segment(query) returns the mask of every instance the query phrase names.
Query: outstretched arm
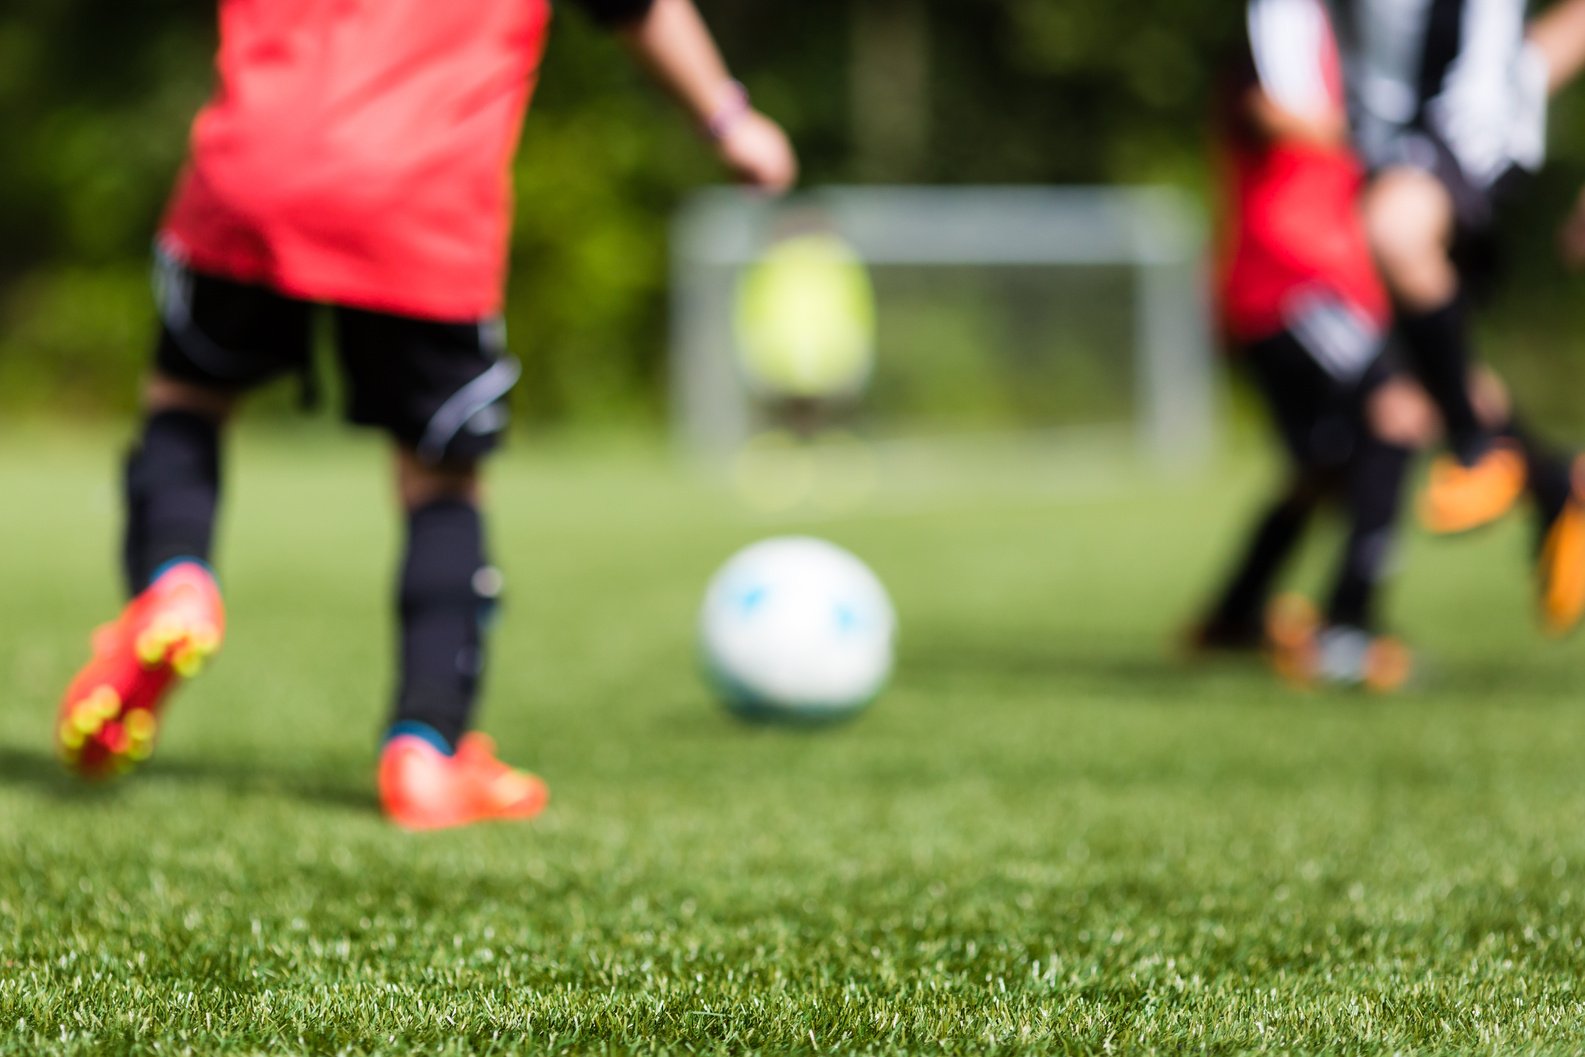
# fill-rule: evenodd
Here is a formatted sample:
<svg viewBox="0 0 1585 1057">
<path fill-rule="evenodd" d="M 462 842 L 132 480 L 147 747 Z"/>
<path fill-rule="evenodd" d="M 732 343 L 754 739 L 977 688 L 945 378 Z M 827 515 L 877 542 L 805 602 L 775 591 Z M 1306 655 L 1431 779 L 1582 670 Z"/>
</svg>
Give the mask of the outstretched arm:
<svg viewBox="0 0 1585 1057">
<path fill-rule="evenodd" d="M 733 80 L 693 0 L 654 0 L 642 14 L 620 23 L 618 31 L 635 57 L 707 132 L 724 164 L 744 183 L 775 193 L 786 191 L 797 178 L 797 159 L 783 131 L 776 123 L 751 107 L 742 86 Z"/>
<path fill-rule="evenodd" d="M 1553 94 L 1573 80 L 1585 66 L 1585 0 L 1559 0 L 1531 20 L 1527 29 L 1527 37 L 1546 62 L 1549 92 Z"/>
</svg>

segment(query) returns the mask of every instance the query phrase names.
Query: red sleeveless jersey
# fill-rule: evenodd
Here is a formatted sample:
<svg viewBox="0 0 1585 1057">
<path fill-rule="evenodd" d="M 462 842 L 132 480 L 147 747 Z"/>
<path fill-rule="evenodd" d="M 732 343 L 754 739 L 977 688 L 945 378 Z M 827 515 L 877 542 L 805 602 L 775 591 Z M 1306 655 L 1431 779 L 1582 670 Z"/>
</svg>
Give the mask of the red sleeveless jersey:
<svg viewBox="0 0 1585 1057">
<path fill-rule="evenodd" d="M 1377 274 L 1357 204 L 1364 172 L 1349 147 L 1293 142 L 1264 142 L 1236 131 L 1229 134 L 1219 292 L 1222 323 L 1229 337 L 1240 343 L 1271 337 L 1288 327 L 1290 309 L 1318 292 L 1343 300 L 1372 322 L 1385 327 L 1390 315 L 1389 300 Z M 1345 107 L 1338 54 L 1322 0 L 1254 0 L 1248 5 L 1249 77 L 1240 88 L 1257 87 L 1276 105 L 1299 116 L 1342 119 Z M 1225 124 L 1236 130 L 1237 114 L 1228 114 Z M 1245 93 L 1233 93 L 1235 107 Z"/>
<path fill-rule="evenodd" d="M 221 0 L 217 90 L 194 122 L 189 158 L 162 226 L 161 246 L 199 270 L 270 287 L 288 296 L 434 319 L 471 320 L 497 313 L 502 300 L 511 210 L 510 167 L 551 19 L 548 0 Z"/>
</svg>

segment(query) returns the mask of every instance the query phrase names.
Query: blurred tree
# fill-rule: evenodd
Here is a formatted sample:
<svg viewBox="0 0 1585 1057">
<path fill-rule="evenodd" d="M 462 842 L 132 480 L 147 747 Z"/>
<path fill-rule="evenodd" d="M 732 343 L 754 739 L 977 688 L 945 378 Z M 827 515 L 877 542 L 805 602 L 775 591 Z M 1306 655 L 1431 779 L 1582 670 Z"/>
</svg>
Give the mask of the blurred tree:
<svg viewBox="0 0 1585 1057">
<path fill-rule="evenodd" d="M 781 119 L 799 144 L 808 181 L 1015 182 L 1171 181 L 1204 188 L 1204 110 L 1218 55 L 1238 28 L 1236 4 L 1170 0 L 809 0 L 698 0 L 759 106 Z M 214 0 L 6 0 L 0 15 L 0 403 L 94 409 L 127 406 L 146 354 L 152 317 L 146 286 L 147 246 L 181 156 L 190 117 L 208 90 L 214 37 Z M 533 421 L 548 423 L 656 422 L 661 410 L 668 216 L 687 188 L 719 177 L 695 132 L 640 82 L 613 41 L 575 16 L 560 18 L 516 167 L 519 187 L 509 319 L 514 344 L 529 368 L 520 406 Z M 1498 357 L 1523 386 L 1541 388 L 1555 417 L 1580 416 L 1563 381 L 1585 372 L 1578 290 L 1553 262 L 1550 227 L 1585 174 L 1585 128 L 1577 102 L 1566 98 L 1554 123 L 1556 164 L 1515 215 L 1513 275 L 1490 327 Z"/>
</svg>

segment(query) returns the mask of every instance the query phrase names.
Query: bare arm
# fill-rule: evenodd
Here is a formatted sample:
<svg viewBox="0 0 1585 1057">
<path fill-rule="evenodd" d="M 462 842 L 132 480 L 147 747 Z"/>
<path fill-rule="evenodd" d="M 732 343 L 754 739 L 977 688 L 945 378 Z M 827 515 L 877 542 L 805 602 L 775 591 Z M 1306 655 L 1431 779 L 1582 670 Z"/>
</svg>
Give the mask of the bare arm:
<svg viewBox="0 0 1585 1057">
<path fill-rule="evenodd" d="M 1573 80 L 1585 67 L 1585 0 L 1560 0 L 1530 20 L 1527 31 L 1528 39 L 1544 58 L 1547 67 L 1549 93 L 1555 93 Z"/>
<path fill-rule="evenodd" d="M 706 25 L 692 0 L 655 0 L 645 15 L 620 27 L 619 33 L 636 59 L 713 138 L 720 159 L 742 182 L 775 193 L 787 190 L 797 178 L 797 161 L 786 136 L 776 123 L 748 106 L 741 86 L 733 81 Z"/>
<path fill-rule="evenodd" d="M 1260 138 L 1269 142 L 1298 142 L 1321 146 L 1345 146 L 1348 142 L 1348 131 L 1345 118 L 1341 115 L 1330 117 L 1312 117 L 1301 115 L 1279 105 L 1265 91 L 1253 86 L 1244 95 L 1242 111 L 1249 128 Z"/>
</svg>

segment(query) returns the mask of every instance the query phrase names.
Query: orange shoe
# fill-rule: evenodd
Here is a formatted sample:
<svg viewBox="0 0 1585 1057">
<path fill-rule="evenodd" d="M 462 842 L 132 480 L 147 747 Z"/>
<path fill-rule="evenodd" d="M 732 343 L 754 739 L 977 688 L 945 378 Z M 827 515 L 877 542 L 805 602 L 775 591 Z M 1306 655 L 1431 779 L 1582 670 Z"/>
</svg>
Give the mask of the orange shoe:
<svg viewBox="0 0 1585 1057">
<path fill-rule="evenodd" d="M 1412 654 L 1406 645 L 1396 638 L 1342 625 L 1323 625 L 1312 605 L 1306 599 L 1291 597 L 1278 600 L 1271 618 L 1272 663 L 1279 676 L 1299 687 L 1331 686 L 1360 688 L 1384 694 L 1401 689 L 1410 681 L 1414 667 Z"/>
<path fill-rule="evenodd" d="M 1320 625 L 1319 613 L 1308 599 L 1296 594 L 1284 594 L 1273 600 L 1266 617 L 1266 639 L 1272 665 L 1279 676 L 1298 685 L 1308 685 L 1314 680 L 1316 635 Z"/>
<path fill-rule="evenodd" d="M 387 742 L 381 754 L 378 778 L 381 806 L 388 819 L 409 830 L 438 829 L 497 819 L 530 820 L 542 811 L 550 799 L 548 788 L 537 776 L 511 768 L 496 758 L 493 740 L 479 733 L 464 735 L 454 755 L 447 755 L 428 738 L 417 733 L 399 733 Z"/>
<path fill-rule="evenodd" d="M 1429 531 L 1439 534 L 1455 534 L 1471 531 L 1495 522 L 1511 510 L 1523 493 L 1527 482 L 1526 462 L 1518 447 L 1510 441 L 1498 440 L 1473 466 L 1465 467 L 1450 456 L 1439 456 L 1432 464 L 1428 482 L 1419 504 L 1420 520 Z"/>
<path fill-rule="evenodd" d="M 127 605 L 117 620 L 98 629 L 93 638 L 93 656 L 67 687 L 57 718 L 56 737 L 59 756 L 66 766 L 86 778 L 122 774 L 152 754 L 161 705 L 178 683 L 197 674 L 220 647 L 224 633 L 224 612 L 218 588 L 208 569 L 197 561 L 184 561 L 167 568 L 150 586 Z"/>
<path fill-rule="evenodd" d="M 1585 504 L 1580 481 L 1581 475 L 1577 466 L 1573 492 L 1546 528 L 1537 562 L 1538 601 L 1543 629 L 1550 635 L 1561 636 L 1573 630 L 1585 612 Z"/>
</svg>

